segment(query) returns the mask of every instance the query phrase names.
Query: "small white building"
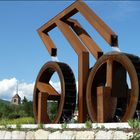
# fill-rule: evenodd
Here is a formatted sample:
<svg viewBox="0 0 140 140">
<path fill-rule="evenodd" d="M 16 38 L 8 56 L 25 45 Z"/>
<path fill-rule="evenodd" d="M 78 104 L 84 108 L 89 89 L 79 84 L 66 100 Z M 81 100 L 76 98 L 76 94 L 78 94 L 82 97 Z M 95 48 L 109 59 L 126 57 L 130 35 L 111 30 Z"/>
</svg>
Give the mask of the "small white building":
<svg viewBox="0 0 140 140">
<path fill-rule="evenodd" d="M 11 104 L 16 105 L 20 105 L 21 103 L 21 99 L 19 95 L 17 94 L 16 94 L 12 97 Z"/>
</svg>

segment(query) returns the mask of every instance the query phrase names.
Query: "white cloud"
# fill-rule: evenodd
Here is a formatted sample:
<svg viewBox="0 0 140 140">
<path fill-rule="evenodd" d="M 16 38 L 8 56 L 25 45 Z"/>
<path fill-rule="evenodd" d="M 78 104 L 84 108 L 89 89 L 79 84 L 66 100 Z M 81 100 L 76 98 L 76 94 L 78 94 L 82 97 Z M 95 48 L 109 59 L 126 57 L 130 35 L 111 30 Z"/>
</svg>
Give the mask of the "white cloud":
<svg viewBox="0 0 140 140">
<path fill-rule="evenodd" d="M 55 88 L 58 93 L 61 93 L 61 87 L 60 82 L 56 82 L 50 81 L 49 83 Z"/>
<path fill-rule="evenodd" d="M 32 83 L 21 82 L 14 77 L 13 78 L 5 79 L 1 80 L 0 83 L 0 99 L 8 100 L 11 101 L 11 99 L 16 93 L 17 85 L 17 81 L 18 83 L 18 93 L 22 100 L 24 96 L 29 100 L 32 100 L 33 98 L 34 82 Z M 60 94 L 61 92 L 61 86 L 60 82 L 56 82 L 50 81 L 50 83 Z M 78 81 L 76 81 L 77 90 L 78 92 Z"/>
<path fill-rule="evenodd" d="M 55 88 L 58 93 L 61 93 L 61 87 L 60 82 L 56 82 L 50 81 L 49 83 Z M 78 92 L 78 81 L 76 81 L 76 82 L 77 94 Z"/>
<path fill-rule="evenodd" d="M 78 92 L 78 81 L 76 81 L 76 82 L 77 94 Z"/>
<path fill-rule="evenodd" d="M 18 92 L 21 98 L 23 99 L 24 95 L 28 100 L 32 100 L 33 96 L 34 83 L 28 83 L 22 82 L 24 83 L 19 83 L 18 89 L 19 88 Z"/>
<path fill-rule="evenodd" d="M 1 81 L 0 82 L 0 93 L 2 93 L 8 91 L 8 90 L 13 88 L 13 86 L 15 86 L 17 82 L 16 78 L 12 78 L 10 79 L 4 79 Z"/>
<path fill-rule="evenodd" d="M 24 96 L 29 100 L 32 100 L 33 93 L 34 83 L 19 82 L 16 78 L 11 78 L 9 79 L 4 79 L 0 81 L 0 98 L 3 99 L 8 100 L 10 101 L 12 97 L 16 94 L 17 80 L 18 82 L 18 93 L 20 96 L 22 100 Z"/>
</svg>

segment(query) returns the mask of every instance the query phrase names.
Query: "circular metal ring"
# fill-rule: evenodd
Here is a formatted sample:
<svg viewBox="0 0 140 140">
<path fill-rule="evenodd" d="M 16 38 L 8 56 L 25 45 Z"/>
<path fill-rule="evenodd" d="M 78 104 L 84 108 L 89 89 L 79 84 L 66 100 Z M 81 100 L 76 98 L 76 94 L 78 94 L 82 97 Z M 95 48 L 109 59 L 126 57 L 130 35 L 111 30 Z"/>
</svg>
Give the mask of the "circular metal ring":
<svg viewBox="0 0 140 140">
<path fill-rule="evenodd" d="M 106 54 L 99 58 L 90 72 L 87 84 L 86 97 L 88 112 L 90 117 L 93 122 L 96 122 L 97 120 L 97 107 L 95 102 L 97 102 L 97 91 L 96 89 L 99 84 L 104 84 L 102 85 L 106 86 L 107 76 L 106 77 L 107 69 L 107 61 L 112 61 L 112 65 L 114 62 L 120 64 L 127 72 L 130 78 L 131 87 L 129 100 L 127 103 L 127 107 L 125 108 L 123 116 L 121 116 L 120 121 L 126 121 L 131 118 L 132 118 L 135 112 L 138 101 L 139 91 L 139 84 L 137 74 L 134 66 L 130 59 L 125 55 L 126 54 L 115 52 L 111 52 L 113 53 Z M 117 81 L 118 83 L 123 82 L 121 81 Z M 113 71 L 116 72 L 117 69 Z M 117 94 L 116 97 L 118 100 Z M 103 74 L 103 78 L 102 76 L 101 74 Z M 127 84 L 126 87 L 124 88 L 127 88 Z M 125 98 L 128 98 L 128 94 L 127 97 Z M 110 113 L 109 111 L 108 114 Z M 109 107 L 111 107 L 110 105 Z M 113 113 L 112 111 L 111 113 Z M 100 81 L 97 81 L 98 80 Z M 116 85 L 117 87 L 117 84 Z M 112 89 L 111 90 L 112 92 Z"/>
<path fill-rule="evenodd" d="M 42 67 L 37 77 L 34 89 L 33 102 L 34 115 L 35 117 L 36 122 L 38 122 L 38 110 L 40 109 L 38 105 L 38 101 L 39 95 L 40 93 L 47 94 L 46 101 L 46 102 L 49 100 L 57 101 L 58 105 L 57 106 L 56 115 L 53 120 L 50 120 L 48 112 L 48 106 L 46 107 L 45 105 L 44 107 L 47 111 L 46 118 L 45 122 L 41 122 L 44 123 L 51 123 L 66 122 L 70 120 L 74 112 L 76 103 L 76 85 L 74 75 L 72 71 L 68 65 L 63 63 L 57 62 L 48 62 Z M 50 81 L 52 76 L 55 72 L 57 73 L 60 80 L 61 90 L 61 94 L 59 93 L 51 86 Z"/>
</svg>

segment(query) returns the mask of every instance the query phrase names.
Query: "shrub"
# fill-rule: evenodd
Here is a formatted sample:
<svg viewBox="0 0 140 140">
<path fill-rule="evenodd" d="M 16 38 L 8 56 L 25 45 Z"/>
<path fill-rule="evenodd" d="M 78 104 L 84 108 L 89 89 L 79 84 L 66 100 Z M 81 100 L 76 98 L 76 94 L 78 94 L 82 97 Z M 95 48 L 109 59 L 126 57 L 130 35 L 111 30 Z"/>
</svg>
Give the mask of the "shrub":
<svg viewBox="0 0 140 140">
<path fill-rule="evenodd" d="M 16 113 L 12 113 L 8 115 L 8 119 L 15 119 L 20 118 L 20 115 Z"/>
<path fill-rule="evenodd" d="M 128 122 L 129 126 L 134 129 L 139 129 L 140 125 L 140 120 L 138 119 L 130 119 Z M 132 135 L 132 136 L 129 137 L 130 140 L 139 140 L 140 138 L 140 134 L 138 130 L 138 132 L 136 131 L 137 132 L 134 131 Z"/>
<path fill-rule="evenodd" d="M 39 129 L 44 129 L 44 124 L 42 123 L 41 122 L 38 126 Z"/>
<path fill-rule="evenodd" d="M 91 120 L 87 120 L 85 124 L 85 127 L 88 128 L 92 128 L 92 124 Z"/>
<path fill-rule="evenodd" d="M 16 130 L 21 130 L 21 125 L 22 124 L 18 123 L 16 125 Z"/>
<path fill-rule="evenodd" d="M 61 128 L 64 129 L 68 128 L 67 127 L 67 123 L 65 122 L 61 124 Z"/>
<path fill-rule="evenodd" d="M 140 120 L 138 119 L 132 119 L 128 120 L 128 123 L 131 128 L 139 128 L 140 124 Z"/>
</svg>

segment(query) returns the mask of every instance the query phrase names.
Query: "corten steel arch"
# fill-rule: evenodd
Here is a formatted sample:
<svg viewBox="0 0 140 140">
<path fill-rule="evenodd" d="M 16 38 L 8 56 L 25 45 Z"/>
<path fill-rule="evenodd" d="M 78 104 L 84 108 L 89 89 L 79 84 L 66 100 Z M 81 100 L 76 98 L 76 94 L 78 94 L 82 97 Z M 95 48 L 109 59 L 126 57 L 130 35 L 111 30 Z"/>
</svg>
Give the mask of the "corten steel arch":
<svg viewBox="0 0 140 140">
<path fill-rule="evenodd" d="M 93 56 L 97 59 L 103 54 L 102 50 L 90 36 L 83 28 L 77 20 L 73 19 L 71 19 L 71 15 L 72 16 L 78 12 L 85 17 L 85 18 L 98 32 L 104 39 L 108 44 L 114 47 L 118 47 L 118 38 L 116 34 L 95 14 L 85 3 L 80 0 L 78 0 L 72 4 L 67 8 L 60 13 L 45 24 L 42 26 L 37 30 L 41 38 L 49 52 L 51 56 L 57 56 L 57 49 L 50 37 L 48 33 L 57 26 L 59 29 L 63 34 L 69 42 L 77 54 L 78 56 L 78 112 L 79 110 L 78 117 L 78 122 L 85 122 L 86 120 L 87 114 L 86 99 L 86 89 L 87 81 L 89 73 L 89 54 L 88 50 L 90 51 Z M 110 65 L 109 64 L 107 68 L 111 70 Z M 108 87 L 110 83 L 108 80 Z M 83 41 L 84 45 L 82 43 Z"/>
</svg>

